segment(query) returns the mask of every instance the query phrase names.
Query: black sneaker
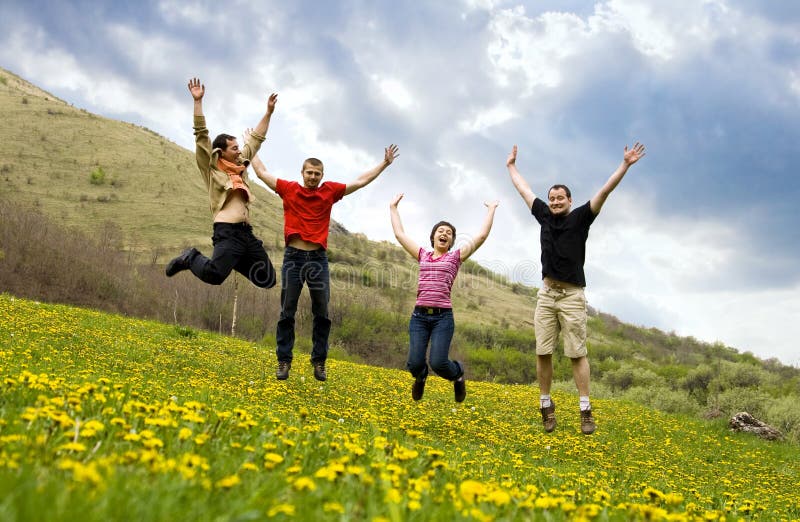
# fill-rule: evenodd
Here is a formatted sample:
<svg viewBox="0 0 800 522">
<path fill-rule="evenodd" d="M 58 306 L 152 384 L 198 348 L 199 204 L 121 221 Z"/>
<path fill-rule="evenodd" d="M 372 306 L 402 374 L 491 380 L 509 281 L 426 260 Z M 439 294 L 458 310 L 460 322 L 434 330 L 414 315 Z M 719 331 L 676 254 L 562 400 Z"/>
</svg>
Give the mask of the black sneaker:
<svg viewBox="0 0 800 522">
<path fill-rule="evenodd" d="M 555 404 L 551 398 L 551 403 L 549 407 L 539 408 L 543 419 L 544 429 L 547 433 L 554 431 L 556 427 Z"/>
<path fill-rule="evenodd" d="M 456 402 L 462 402 L 466 399 L 466 394 L 465 379 L 463 375 L 454 381 L 454 394 Z"/>
<path fill-rule="evenodd" d="M 289 371 L 291 367 L 291 362 L 287 361 L 279 361 L 278 366 L 276 373 L 276 378 L 279 380 L 286 380 L 289 375 Z"/>
<path fill-rule="evenodd" d="M 171 277 L 179 272 L 190 268 L 191 262 L 195 256 L 199 253 L 195 248 L 189 248 L 173 259 L 167 264 L 165 272 L 167 277 Z"/>
<path fill-rule="evenodd" d="M 424 390 L 426 381 L 426 376 L 421 378 L 416 378 L 412 387 L 412 396 L 413 400 L 418 401 L 423 397 Z"/>
<path fill-rule="evenodd" d="M 325 366 L 325 362 L 319 362 L 313 363 L 314 373 L 314 377 L 319 381 L 326 381 L 327 377 Z"/>
</svg>

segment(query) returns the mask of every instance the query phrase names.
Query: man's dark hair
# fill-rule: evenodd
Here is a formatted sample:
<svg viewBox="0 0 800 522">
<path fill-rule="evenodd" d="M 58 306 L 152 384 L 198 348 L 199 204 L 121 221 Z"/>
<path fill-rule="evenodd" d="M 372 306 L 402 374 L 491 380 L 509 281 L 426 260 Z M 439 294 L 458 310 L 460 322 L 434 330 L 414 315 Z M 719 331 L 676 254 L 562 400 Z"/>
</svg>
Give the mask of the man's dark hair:
<svg viewBox="0 0 800 522">
<path fill-rule="evenodd" d="M 549 194 L 552 190 L 557 189 L 563 189 L 565 192 L 567 197 L 571 199 L 571 194 L 570 190 L 566 185 L 560 184 L 556 184 L 551 187 L 548 191 L 548 197 L 549 199 Z"/>
<path fill-rule="evenodd" d="M 430 235 L 430 239 L 431 247 L 434 247 L 434 237 L 437 229 L 441 226 L 445 226 L 449 227 L 452 231 L 453 238 L 453 242 L 448 250 L 451 249 L 455 241 L 456 232 L 456 228 L 450 223 L 446 221 L 440 221 L 434 225 L 431 231 Z"/>
<path fill-rule="evenodd" d="M 303 168 L 304 170 L 306 164 L 308 164 L 314 167 L 318 167 L 322 170 L 324 171 L 324 167 L 322 161 L 316 158 L 312 157 L 306 159 L 303 163 Z"/>
<path fill-rule="evenodd" d="M 219 149 L 225 151 L 228 146 L 228 142 L 232 140 L 236 140 L 236 137 L 226 134 L 218 134 L 213 141 L 212 145 L 212 149 Z"/>
</svg>

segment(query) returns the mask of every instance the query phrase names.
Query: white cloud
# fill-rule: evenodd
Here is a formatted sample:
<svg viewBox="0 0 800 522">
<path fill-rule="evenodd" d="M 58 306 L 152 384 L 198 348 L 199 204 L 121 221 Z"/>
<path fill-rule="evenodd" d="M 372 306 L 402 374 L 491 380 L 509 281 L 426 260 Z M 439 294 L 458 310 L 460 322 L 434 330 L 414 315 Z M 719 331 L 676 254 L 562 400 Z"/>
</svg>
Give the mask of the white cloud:
<svg viewBox="0 0 800 522">
<path fill-rule="evenodd" d="M 496 80 L 500 86 L 508 85 L 510 76 L 521 74 L 527 79 L 527 85 L 524 95 L 530 95 L 539 87 L 555 87 L 561 84 L 563 77 L 561 65 L 565 59 L 577 53 L 590 35 L 590 28 L 580 17 L 567 13 L 546 12 L 535 18 L 527 17 L 523 6 L 494 12 L 488 28 L 491 37 L 487 49 L 489 59 L 496 70 Z"/>
<path fill-rule="evenodd" d="M 469 119 L 464 119 L 458 122 L 458 128 L 466 133 L 480 133 L 490 128 L 504 123 L 514 118 L 515 114 L 506 104 L 501 103 L 487 109 L 477 109 Z"/>
<path fill-rule="evenodd" d="M 221 9 L 220 7 L 202 3 L 193 3 L 180 0 L 161 0 L 158 4 L 158 10 L 167 21 L 175 25 L 180 24 L 189 24 L 199 26 L 207 24 L 210 20 L 222 20 L 212 9 Z"/>
<path fill-rule="evenodd" d="M 152 76 L 163 75 L 173 72 L 177 63 L 184 64 L 189 63 L 192 54 L 183 43 L 166 36 L 155 33 L 146 34 L 130 26 L 118 24 L 110 24 L 106 29 L 108 41 L 112 43 L 116 52 L 125 57 L 131 63 L 135 65 L 138 73 Z"/>
<path fill-rule="evenodd" d="M 396 79 L 383 77 L 374 73 L 371 78 L 385 98 L 388 101 L 400 109 L 411 109 L 415 104 L 414 98 L 411 93 L 402 82 Z"/>
</svg>

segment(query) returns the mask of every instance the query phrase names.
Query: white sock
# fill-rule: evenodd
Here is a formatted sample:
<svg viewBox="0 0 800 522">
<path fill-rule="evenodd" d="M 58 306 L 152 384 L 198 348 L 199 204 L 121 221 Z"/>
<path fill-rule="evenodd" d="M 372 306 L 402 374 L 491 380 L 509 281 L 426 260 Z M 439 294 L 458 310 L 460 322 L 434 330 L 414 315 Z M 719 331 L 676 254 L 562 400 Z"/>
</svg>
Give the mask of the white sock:
<svg viewBox="0 0 800 522">
<path fill-rule="evenodd" d="M 581 396 L 579 397 L 580 405 L 580 410 L 583 411 L 590 410 L 591 408 L 589 397 L 590 396 Z"/>
<path fill-rule="evenodd" d="M 540 408 L 546 408 L 550 406 L 551 406 L 551 398 L 549 394 L 544 394 L 540 395 Z"/>
</svg>

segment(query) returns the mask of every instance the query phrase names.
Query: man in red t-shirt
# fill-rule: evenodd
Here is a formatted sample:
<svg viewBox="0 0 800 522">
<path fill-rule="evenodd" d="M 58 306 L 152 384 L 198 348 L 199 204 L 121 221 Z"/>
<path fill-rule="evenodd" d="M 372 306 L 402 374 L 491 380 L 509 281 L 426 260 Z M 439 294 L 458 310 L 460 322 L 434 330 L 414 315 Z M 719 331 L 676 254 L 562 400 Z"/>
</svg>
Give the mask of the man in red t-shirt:
<svg viewBox="0 0 800 522">
<path fill-rule="evenodd" d="M 344 197 L 367 185 L 389 166 L 398 155 L 398 147 L 393 144 L 386 148 L 383 161 L 375 167 L 365 172 L 351 183 L 345 184 L 330 181 L 323 183 L 323 163 L 315 158 L 309 158 L 304 161 L 301 171 L 303 184 L 277 178 L 269 172 L 257 156 L 253 158 L 252 165 L 257 176 L 283 199 L 285 249 L 282 267 L 281 313 L 277 326 L 276 336 L 278 367 L 275 375 L 280 381 L 288 378 L 293 356 L 295 315 L 300 294 L 304 283 L 308 285 L 313 318 L 311 362 L 316 380 L 326 381 L 325 363 L 328 352 L 328 341 L 331 323 L 328 317 L 328 304 L 330 296 L 330 287 L 328 261 L 326 252 L 332 206 Z"/>
</svg>

